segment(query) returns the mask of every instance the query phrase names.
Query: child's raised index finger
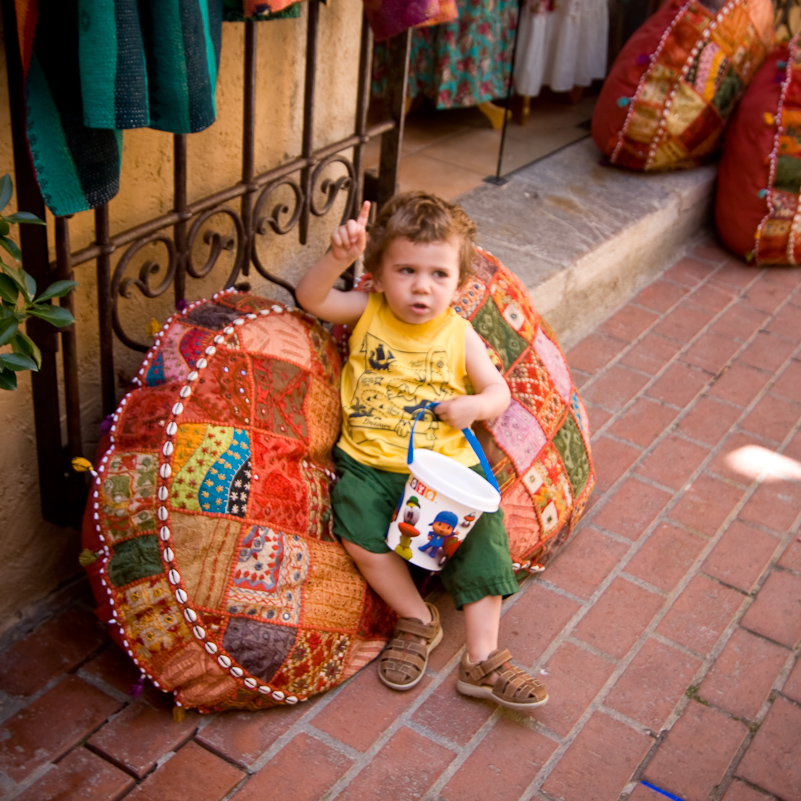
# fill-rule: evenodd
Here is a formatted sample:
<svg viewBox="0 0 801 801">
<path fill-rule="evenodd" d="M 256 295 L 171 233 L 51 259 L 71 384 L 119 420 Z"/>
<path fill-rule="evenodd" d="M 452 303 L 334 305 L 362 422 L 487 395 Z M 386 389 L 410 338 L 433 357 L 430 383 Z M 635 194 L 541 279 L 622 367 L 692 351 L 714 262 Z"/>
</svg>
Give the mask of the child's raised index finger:
<svg viewBox="0 0 801 801">
<path fill-rule="evenodd" d="M 369 216 L 369 212 L 371 204 L 370 201 L 364 201 L 356 221 L 360 226 L 365 227 L 368 221 Z"/>
</svg>

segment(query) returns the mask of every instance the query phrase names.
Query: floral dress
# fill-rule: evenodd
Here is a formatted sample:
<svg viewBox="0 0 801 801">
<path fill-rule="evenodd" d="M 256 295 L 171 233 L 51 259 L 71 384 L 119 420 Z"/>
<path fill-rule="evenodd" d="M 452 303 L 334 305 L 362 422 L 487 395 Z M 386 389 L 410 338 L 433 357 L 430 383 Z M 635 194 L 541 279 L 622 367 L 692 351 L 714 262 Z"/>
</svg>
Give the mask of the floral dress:
<svg viewBox="0 0 801 801">
<path fill-rule="evenodd" d="M 459 15 L 456 20 L 438 25 L 413 29 L 408 82 L 408 96 L 412 99 L 422 95 L 441 109 L 477 105 L 506 95 L 514 41 L 518 5 L 516 0 L 457 0 Z M 386 77 L 386 44 L 380 42 L 375 45 L 373 68 L 373 93 L 382 95 Z"/>
</svg>

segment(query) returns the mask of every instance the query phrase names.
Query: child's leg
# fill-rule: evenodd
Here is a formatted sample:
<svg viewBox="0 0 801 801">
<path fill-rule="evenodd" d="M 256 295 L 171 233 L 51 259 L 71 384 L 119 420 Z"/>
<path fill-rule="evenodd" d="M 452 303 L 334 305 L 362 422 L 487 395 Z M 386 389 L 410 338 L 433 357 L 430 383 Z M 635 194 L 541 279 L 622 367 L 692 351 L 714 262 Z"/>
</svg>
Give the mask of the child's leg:
<svg viewBox="0 0 801 801">
<path fill-rule="evenodd" d="M 502 596 L 487 596 L 478 601 L 465 604 L 463 608 L 465 619 L 467 655 L 471 663 L 478 663 L 484 661 L 493 651 L 497 650 Z"/>
<path fill-rule="evenodd" d="M 420 594 L 403 559 L 393 552 L 377 553 L 369 551 L 357 544 L 343 539 L 342 544 L 353 559 L 360 572 L 372 589 L 402 618 L 414 618 L 428 625 L 432 618 L 430 611 Z"/>
<path fill-rule="evenodd" d="M 457 690 L 467 696 L 490 699 L 508 708 L 524 711 L 533 709 L 547 702 L 548 694 L 544 686 L 527 671 L 511 662 L 511 655 L 507 649 L 499 650 L 497 646 L 502 597 L 498 596 L 488 596 L 478 601 L 464 604 L 467 646 L 460 665 Z"/>
</svg>

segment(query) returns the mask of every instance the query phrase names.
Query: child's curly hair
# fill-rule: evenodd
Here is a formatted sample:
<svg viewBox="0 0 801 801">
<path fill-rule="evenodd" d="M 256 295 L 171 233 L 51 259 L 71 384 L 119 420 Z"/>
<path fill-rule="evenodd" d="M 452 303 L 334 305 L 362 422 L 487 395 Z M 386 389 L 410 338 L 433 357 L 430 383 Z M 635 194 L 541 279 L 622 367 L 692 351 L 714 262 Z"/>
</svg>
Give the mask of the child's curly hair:
<svg viewBox="0 0 801 801">
<path fill-rule="evenodd" d="M 365 270 L 375 277 L 380 275 L 384 251 L 395 238 L 403 237 L 416 244 L 427 244 L 457 238 L 459 245 L 459 283 L 461 287 L 471 274 L 475 253 L 474 237 L 476 233 L 476 226 L 460 206 L 451 203 L 435 195 L 419 191 L 397 193 L 384 205 L 370 229 L 368 241 L 364 255 Z"/>
</svg>

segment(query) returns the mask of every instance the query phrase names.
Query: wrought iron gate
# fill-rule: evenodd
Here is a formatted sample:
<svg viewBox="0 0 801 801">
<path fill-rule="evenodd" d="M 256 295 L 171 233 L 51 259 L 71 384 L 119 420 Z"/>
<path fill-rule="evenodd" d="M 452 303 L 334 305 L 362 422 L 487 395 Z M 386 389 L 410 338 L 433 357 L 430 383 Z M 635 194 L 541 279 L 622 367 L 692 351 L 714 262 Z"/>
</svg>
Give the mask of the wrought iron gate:
<svg viewBox="0 0 801 801">
<path fill-rule="evenodd" d="M 389 71 L 384 100 L 385 120 L 368 126 L 372 37 L 366 19 L 362 19 L 357 101 L 352 135 L 315 151 L 312 140 L 319 29 L 319 0 L 305 2 L 307 19 L 303 121 L 299 156 L 258 175 L 254 163 L 257 42 L 256 22 L 245 22 L 244 95 L 242 114 L 241 177 L 235 185 L 193 201 L 187 195 L 187 136 L 174 134 L 173 210 L 122 232 L 111 232 L 108 205 L 94 210 L 94 243 L 74 253 L 70 247 L 70 218 L 55 218 L 55 262 L 49 262 L 47 232 L 40 226 L 21 226 L 20 236 L 24 267 L 42 286 L 56 279 L 74 279 L 94 264 L 96 269 L 100 375 L 103 414 L 110 414 L 117 405 L 119 387 L 115 370 L 114 338 L 133 350 L 146 351 L 148 345 L 133 338 L 121 322 L 118 303 L 134 289 L 150 300 L 172 291 L 177 305 L 185 298 L 187 278 L 201 279 L 210 272 L 223 249 L 234 253 L 233 264 L 224 286 L 231 286 L 254 272 L 294 294 L 292 285 L 266 268 L 255 246 L 258 237 L 269 231 L 282 236 L 296 231 L 299 245 L 306 245 L 310 219 L 328 214 L 343 191 L 346 195 L 342 220 L 354 215 L 364 198 L 380 206 L 395 192 L 402 137 L 410 36 L 408 31 L 389 41 Z M 71 457 L 83 455 L 85 437 L 81 427 L 77 337 L 75 325 L 57 332 L 37 319 L 30 319 L 27 331 L 42 350 L 42 368 L 32 376 L 33 398 L 42 512 L 46 520 L 61 525 L 77 525 L 85 499 L 84 478 L 70 470 Z M 25 106 L 13 0 L 3 0 L 18 207 L 45 218 L 45 207 L 31 166 L 25 134 Z M 135 277 L 125 275 L 141 249 L 155 242 L 167 250 L 166 268 L 146 260 Z M 380 166 L 377 174 L 363 171 L 363 148 L 370 139 L 381 136 Z M 206 223 L 218 214 L 226 218 L 235 235 L 224 236 L 206 227 Z M 192 262 L 193 245 L 201 234 L 209 252 L 206 263 L 199 267 Z M 321 177 L 325 168 L 336 161 L 347 173 L 335 181 Z M 280 201 L 271 207 L 271 198 L 281 186 L 294 197 L 294 208 Z M 61 350 L 63 383 L 59 377 L 57 354 Z M 73 302 L 69 296 L 60 302 L 70 310 Z M 62 403 L 66 420 L 65 433 L 61 425 Z M 325 196 L 321 203 L 315 199 L 315 192 Z M 158 285 L 151 286 L 151 279 L 158 274 Z M 343 153 L 353 150 L 352 161 Z"/>
</svg>

